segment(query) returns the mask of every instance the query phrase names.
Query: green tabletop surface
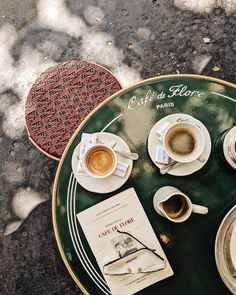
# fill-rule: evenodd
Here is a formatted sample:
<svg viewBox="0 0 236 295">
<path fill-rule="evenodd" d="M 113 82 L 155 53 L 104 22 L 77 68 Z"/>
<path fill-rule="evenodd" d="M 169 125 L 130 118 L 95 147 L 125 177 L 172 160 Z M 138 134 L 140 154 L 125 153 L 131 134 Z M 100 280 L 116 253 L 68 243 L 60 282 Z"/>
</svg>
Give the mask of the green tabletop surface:
<svg viewBox="0 0 236 295">
<path fill-rule="evenodd" d="M 102 294 L 111 294 L 100 271 L 80 226 L 76 218 L 76 214 L 85 209 L 130 187 L 134 187 L 156 234 L 159 239 L 173 269 L 174 275 L 139 292 L 138 294 L 226 294 L 230 293 L 222 281 L 216 267 L 214 254 L 215 238 L 218 228 L 224 216 L 236 202 L 236 185 L 235 180 L 236 172 L 229 169 L 218 160 L 215 144 L 217 137 L 224 131 L 236 125 L 236 89 L 235 85 L 216 79 L 197 75 L 171 75 L 149 79 L 125 89 L 112 96 L 98 107 L 77 130 L 66 148 L 59 165 L 54 185 L 53 202 L 53 221 L 56 238 L 61 255 L 71 275 L 82 290 L 86 293 L 97 295 Z M 211 154 L 209 159 L 202 169 L 188 176 L 181 176 L 161 175 L 158 168 L 152 163 L 147 151 L 147 140 L 150 130 L 157 121 L 166 116 L 175 113 L 182 113 L 191 115 L 202 122 L 207 128 L 211 136 L 212 146 Z M 119 136 L 127 142 L 131 150 L 139 154 L 139 160 L 135 161 L 131 175 L 127 182 L 120 188 L 114 192 L 107 194 L 98 194 L 87 191 L 78 184 L 72 172 L 71 161 L 73 151 L 80 141 L 83 132 L 91 133 L 99 132 L 110 122 L 121 114 L 106 130 Z M 156 213 L 152 204 L 154 193 L 160 188 L 167 185 L 175 186 L 191 198 L 193 203 L 201 204 L 208 207 L 209 211 L 207 215 L 192 214 L 188 220 L 183 223 L 175 224 L 160 216 Z M 169 242 L 165 243 L 160 240 L 162 235 L 168 236 Z"/>
</svg>

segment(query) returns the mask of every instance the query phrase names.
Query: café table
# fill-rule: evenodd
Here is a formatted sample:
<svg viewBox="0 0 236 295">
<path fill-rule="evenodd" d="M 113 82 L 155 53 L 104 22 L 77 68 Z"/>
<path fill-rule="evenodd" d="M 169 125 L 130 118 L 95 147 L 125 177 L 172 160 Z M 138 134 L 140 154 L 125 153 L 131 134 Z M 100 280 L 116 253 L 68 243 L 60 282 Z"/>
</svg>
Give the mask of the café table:
<svg viewBox="0 0 236 295">
<path fill-rule="evenodd" d="M 29 138 L 25 127 L 24 108 L 25 101 L 32 85 L 45 70 L 60 63 L 76 60 L 86 60 L 103 66 L 111 71 L 125 87 L 147 78 L 168 74 L 191 73 L 207 75 L 235 83 L 235 54 L 236 44 L 234 37 L 236 32 L 235 1 L 153 0 L 114 1 L 110 0 L 52 0 L 27 0 L 17 1 L 0 1 L 0 89 L 0 208 L 0 294 L 6 295 L 81 294 L 83 293 L 70 276 L 60 256 L 53 231 L 51 208 L 52 189 L 58 162 L 48 157 L 33 145 Z M 165 174 L 165 179 L 181 180 Z M 219 112 L 222 122 L 229 119 Z M 222 130 L 232 125 L 227 123 Z M 219 223 L 226 214 L 222 213 Z M 153 165 L 157 174 L 159 176 L 158 169 Z M 155 228 L 158 238 L 160 231 Z M 168 246 L 163 247 L 167 254 Z M 172 267 L 174 261 L 169 257 Z M 220 225 L 215 223 L 214 230 Z M 219 285 L 222 279 L 218 275 Z M 54 155 L 57 159 L 62 155 Z M 159 216 L 155 215 L 161 223 Z"/>
<path fill-rule="evenodd" d="M 229 294 L 229 290 L 222 281 L 215 263 L 215 240 L 217 231 L 224 216 L 236 203 L 235 172 L 223 163 L 217 150 L 217 140 L 221 133 L 235 125 L 236 101 L 236 90 L 235 85 L 221 80 L 205 76 L 191 75 L 166 75 L 145 80 L 120 91 L 110 97 L 98 106 L 82 123 L 72 137 L 63 154 L 55 178 L 52 203 L 53 223 L 56 240 L 63 260 L 69 272 L 76 283 L 85 294 L 110 294 L 110 293 L 77 219 L 76 214 L 130 187 L 134 187 L 153 228 L 174 271 L 174 275 L 139 292 L 139 294 L 201 294 Z M 126 141 L 131 150 L 139 154 L 139 159 L 134 162 L 131 174 L 127 181 L 115 191 L 100 194 L 87 190 L 78 183 L 72 168 L 72 162 L 73 154 L 81 139 L 82 133 L 99 133 L 104 131 L 117 135 Z M 200 168 L 183 175 L 172 175 L 171 170 L 166 175 L 161 175 L 158 168 L 152 161 L 148 151 L 148 139 L 151 129 L 160 119 L 175 114 L 178 122 L 190 115 L 204 124 L 210 134 L 211 149 L 206 162 Z M 185 223 L 175 224 L 158 215 L 153 207 L 153 196 L 159 188 L 168 185 L 173 185 L 188 195 L 192 201 L 208 207 L 208 215 L 192 215 Z"/>
</svg>

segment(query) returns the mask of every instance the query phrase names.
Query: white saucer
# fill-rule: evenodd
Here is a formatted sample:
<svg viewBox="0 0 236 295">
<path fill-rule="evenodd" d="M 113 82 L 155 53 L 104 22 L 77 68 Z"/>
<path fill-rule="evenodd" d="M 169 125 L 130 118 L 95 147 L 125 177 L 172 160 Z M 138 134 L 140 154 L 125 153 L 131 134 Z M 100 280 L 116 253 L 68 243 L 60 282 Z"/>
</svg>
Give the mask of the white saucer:
<svg viewBox="0 0 236 295">
<path fill-rule="evenodd" d="M 209 133 L 207 129 L 202 122 L 189 115 L 180 113 L 176 114 L 169 115 L 163 118 L 156 123 L 152 128 L 149 134 L 148 139 L 148 152 L 153 162 L 158 168 L 162 168 L 164 165 L 155 162 L 155 158 L 156 150 L 157 145 L 162 145 L 158 139 L 158 135 L 156 131 L 166 120 L 171 123 L 180 122 L 190 122 L 198 126 L 201 130 L 205 138 L 205 147 L 203 152 L 202 157 L 206 159 L 203 163 L 198 160 L 188 163 L 179 163 L 169 170 L 168 174 L 176 176 L 184 176 L 189 175 L 201 169 L 206 163 L 209 158 L 211 151 L 211 139 Z"/>
<path fill-rule="evenodd" d="M 120 188 L 128 179 L 131 173 L 133 165 L 133 160 L 128 158 L 124 157 L 117 153 L 117 157 L 118 161 L 120 161 L 129 165 L 128 169 L 124 178 L 114 175 L 110 175 L 109 177 L 100 179 L 94 178 L 90 176 L 86 176 L 78 174 L 76 170 L 78 163 L 79 152 L 80 148 L 80 143 L 75 149 L 72 156 L 72 160 L 71 164 L 72 166 L 72 170 L 78 183 L 84 188 L 89 191 L 99 193 L 109 193 L 114 191 Z M 123 139 L 116 135 L 105 132 L 100 133 L 96 133 L 98 137 L 98 142 L 106 143 L 108 144 L 112 141 L 116 142 L 115 148 L 127 152 L 131 152 L 127 144 Z"/>
</svg>

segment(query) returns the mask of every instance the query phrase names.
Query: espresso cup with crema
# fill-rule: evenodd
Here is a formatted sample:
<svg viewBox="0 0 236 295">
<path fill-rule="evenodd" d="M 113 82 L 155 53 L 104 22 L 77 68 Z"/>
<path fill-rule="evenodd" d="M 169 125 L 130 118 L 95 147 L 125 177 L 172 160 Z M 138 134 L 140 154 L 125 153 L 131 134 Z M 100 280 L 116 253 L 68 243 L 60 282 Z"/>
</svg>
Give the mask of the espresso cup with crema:
<svg viewBox="0 0 236 295">
<path fill-rule="evenodd" d="M 109 176 L 113 173 L 116 168 L 117 164 L 117 158 L 116 154 L 112 148 L 103 144 L 96 144 L 88 149 L 85 154 L 83 162 L 84 168 L 88 175 L 89 175 L 95 178 L 105 178 Z"/>
<path fill-rule="evenodd" d="M 173 123 L 165 122 L 165 124 L 158 129 L 157 132 L 160 135 L 160 139 L 164 147 L 165 151 L 169 157 L 177 162 L 184 163 L 188 163 L 194 161 L 199 158 L 202 154 L 204 150 L 205 144 L 205 139 L 203 134 L 200 128 L 192 123 L 186 122 L 179 122 Z"/>
</svg>

